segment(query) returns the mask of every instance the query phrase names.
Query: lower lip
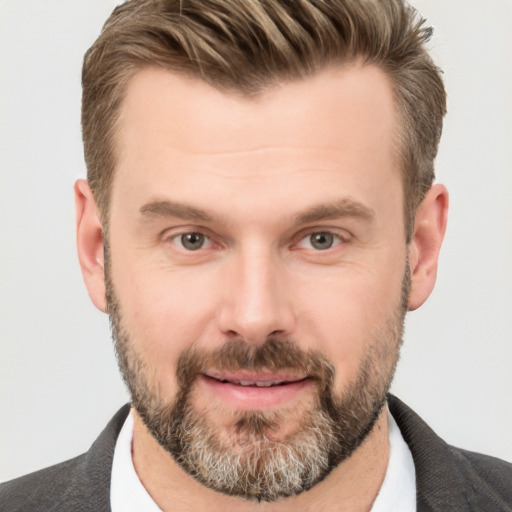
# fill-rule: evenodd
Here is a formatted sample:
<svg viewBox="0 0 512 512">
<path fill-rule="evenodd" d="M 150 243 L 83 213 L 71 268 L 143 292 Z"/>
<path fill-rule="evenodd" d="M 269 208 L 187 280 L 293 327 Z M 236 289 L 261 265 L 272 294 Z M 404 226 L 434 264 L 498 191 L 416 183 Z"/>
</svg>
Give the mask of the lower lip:
<svg viewBox="0 0 512 512">
<path fill-rule="evenodd" d="M 307 378 L 296 382 L 292 382 L 275 386 L 264 387 L 250 386 L 244 386 L 227 382 L 223 382 L 206 376 L 201 376 L 199 379 L 201 385 L 206 387 L 215 397 L 235 408 L 239 409 L 256 410 L 264 409 L 283 405 L 297 398 L 313 384 L 312 380 Z"/>
</svg>

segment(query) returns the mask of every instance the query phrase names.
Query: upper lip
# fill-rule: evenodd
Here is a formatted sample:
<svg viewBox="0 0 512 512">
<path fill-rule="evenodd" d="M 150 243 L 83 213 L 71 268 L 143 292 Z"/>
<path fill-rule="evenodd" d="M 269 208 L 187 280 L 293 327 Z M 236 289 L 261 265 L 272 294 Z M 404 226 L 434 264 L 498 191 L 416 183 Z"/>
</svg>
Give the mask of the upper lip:
<svg viewBox="0 0 512 512">
<path fill-rule="evenodd" d="M 308 375 L 294 373 L 285 371 L 280 371 L 276 372 L 272 371 L 262 371 L 258 372 L 243 370 L 232 371 L 214 370 L 209 370 L 203 375 L 221 381 L 233 382 L 238 383 L 242 382 L 267 383 L 273 383 L 296 382 L 305 379 Z"/>
</svg>

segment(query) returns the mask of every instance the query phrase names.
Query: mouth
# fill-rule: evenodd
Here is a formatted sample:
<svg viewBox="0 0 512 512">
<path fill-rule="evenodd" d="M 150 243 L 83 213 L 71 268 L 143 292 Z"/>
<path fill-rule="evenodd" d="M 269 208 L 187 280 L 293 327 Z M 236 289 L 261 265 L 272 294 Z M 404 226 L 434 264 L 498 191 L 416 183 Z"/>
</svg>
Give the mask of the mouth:
<svg viewBox="0 0 512 512">
<path fill-rule="evenodd" d="M 300 375 L 283 372 L 260 372 L 238 371 L 232 372 L 211 370 L 201 375 L 200 379 L 203 385 L 214 398 L 237 409 L 254 410 L 259 410 L 282 405 L 295 399 L 307 389 L 312 383 L 312 379 L 306 375 Z"/>
</svg>

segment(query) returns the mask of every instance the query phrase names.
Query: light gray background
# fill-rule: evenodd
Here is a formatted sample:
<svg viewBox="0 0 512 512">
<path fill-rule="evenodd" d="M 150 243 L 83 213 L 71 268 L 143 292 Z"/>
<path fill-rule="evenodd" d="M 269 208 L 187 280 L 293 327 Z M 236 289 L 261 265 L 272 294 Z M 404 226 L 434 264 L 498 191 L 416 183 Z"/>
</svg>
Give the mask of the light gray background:
<svg viewBox="0 0 512 512">
<path fill-rule="evenodd" d="M 71 187 L 76 178 L 85 176 L 79 126 L 81 56 L 98 34 L 102 23 L 116 2 L 109 0 L 5 0 L 0 5 L 0 401 L 0 479 L 4 480 L 84 452 L 117 408 L 127 400 L 111 349 L 107 319 L 93 308 L 83 287 L 74 248 L 74 212 Z M 437 287 L 427 305 L 408 317 L 403 355 L 393 391 L 411 405 L 450 443 L 512 460 L 512 201 L 512 35 L 512 4 L 510 0 L 415 0 L 415 4 L 436 28 L 436 36 L 431 46 L 439 64 L 444 67 L 450 107 L 438 162 L 438 180 L 447 184 L 451 192 L 451 213 L 445 246 L 442 253 Z"/>
</svg>

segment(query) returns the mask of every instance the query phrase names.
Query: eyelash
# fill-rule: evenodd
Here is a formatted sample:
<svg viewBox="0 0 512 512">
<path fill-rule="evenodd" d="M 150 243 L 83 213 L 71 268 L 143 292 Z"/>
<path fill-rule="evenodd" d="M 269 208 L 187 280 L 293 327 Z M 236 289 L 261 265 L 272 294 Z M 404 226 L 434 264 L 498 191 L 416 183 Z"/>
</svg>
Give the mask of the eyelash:
<svg viewBox="0 0 512 512">
<path fill-rule="evenodd" d="M 311 250 L 319 253 L 333 249 L 347 242 L 347 236 L 343 236 L 328 229 L 316 229 L 300 233 L 292 244 L 292 248 Z M 211 248 L 216 245 L 212 237 L 200 230 L 192 230 L 188 231 L 183 231 L 166 238 L 181 250 L 188 253 L 192 253 Z M 196 249 L 191 249 L 184 246 L 182 238 L 188 235 L 196 235 L 203 238 L 207 246 L 203 244 Z M 320 235 L 332 237 L 332 244 L 329 246 L 324 248 L 312 247 L 311 238 L 315 235 Z M 308 247 L 300 247 L 303 243 L 311 245 Z"/>
<path fill-rule="evenodd" d="M 187 236 L 195 235 L 201 237 L 208 242 L 208 248 L 214 245 L 212 238 L 204 233 L 200 231 L 188 231 L 186 232 L 182 232 L 178 234 L 172 236 L 168 239 L 171 241 L 176 245 L 177 245 L 183 250 L 187 252 L 193 252 L 198 251 L 206 248 L 202 245 L 195 250 L 191 249 L 186 248 L 183 244 L 183 238 Z"/>
<path fill-rule="evenodd" d="M 314 231 L 310 231 L 307 233 L 300 236 L 297 243 L 294 244 L 294 246 L 301 248 L 312 250 L 316 252 L 320 252 L 327 251 L 336 247 L 346 242 L 346 239 L 340 235 L 331 231 L 327 229 L 323 230 L 319 230 L 315 229 Z M 314 235 L 332 237 L 332 244 L 328 247 L 322 249 L 317 247 L 300 247 L 300 244 L 305 242 L 312 246 L 312 238 Z"/>
</svg>

